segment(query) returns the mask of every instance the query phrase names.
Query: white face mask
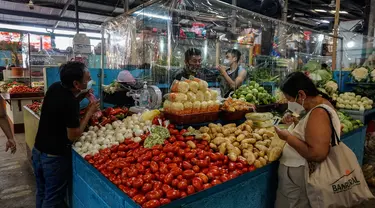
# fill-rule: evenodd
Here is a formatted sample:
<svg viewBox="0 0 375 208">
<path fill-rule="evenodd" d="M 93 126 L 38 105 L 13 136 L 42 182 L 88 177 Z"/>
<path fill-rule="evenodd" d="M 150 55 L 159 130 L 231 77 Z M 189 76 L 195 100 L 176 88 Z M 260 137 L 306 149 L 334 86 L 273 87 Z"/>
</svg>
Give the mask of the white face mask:
<svg viewBox="0 0 375 208">
<path fill-rule="evenodd" d="M 86 89 L 81 90 L 76 96 L 77 97 L 81 95 L 82 94 L 86 93 L 91 89 L 94 82 L 95 81 L 91 80 L 87 83 L 87 85 Z"/>
<path fill-rule="evenodd" d="M 230 66 L 230 60 L 228 59 L 224 59 L 223 64 L 226 66 Z"/>
<path fill-rule="evenodd" d="M 288 100 L 288 110 L 292 112 L 294 114 L 299 116 L 304 113 L 305 113 L 305 110 L 303 106 L 304 102 L 304 99 L 302 102 L 302 105 L 296 102 L 297 101 L 293 102 L 289 102 Z"/>
</svg>

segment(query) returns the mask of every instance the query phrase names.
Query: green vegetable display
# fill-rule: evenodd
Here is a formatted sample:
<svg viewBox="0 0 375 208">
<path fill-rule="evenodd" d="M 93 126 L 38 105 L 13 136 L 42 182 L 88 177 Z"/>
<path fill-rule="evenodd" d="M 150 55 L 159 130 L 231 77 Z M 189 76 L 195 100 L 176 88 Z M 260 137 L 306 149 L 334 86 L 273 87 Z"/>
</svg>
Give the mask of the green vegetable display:
<svg viewBox="0 0 375 208">
<path fill-rule="evenodd" d="M 238 89 L 235 92 L 232 96 L 232 98 L 238 99 L 252 103 L 258 105 L 265 105 L 273 103 L 275 103 L 276 99 L 272 96 L 262 87 L 257 83 L 255 81 L 251 81 L 248 85 L 243 85 Z"/>
<path fill-rule="evenodd" d="M 154 146 L 158 144 L 164 144 L 165 139 L 169 138 L 170 136 L 169 130 L 166 128 L 159 126 L 154 126 L 151 130 L 151 134 L 148 136 L 144 142 L 144 147 L 148 148 L 152 148 Z"/>
<path fill-rule="evenodd" d="M 344 134 L 354 130 L 363 126 L 363 123 L 359 120 L 355 120 L 351 117 L 345 114 L 344 112 L 338 111 L 338 116 L 343 127 L 342 131 L 343 131 Z"/>
</svg>

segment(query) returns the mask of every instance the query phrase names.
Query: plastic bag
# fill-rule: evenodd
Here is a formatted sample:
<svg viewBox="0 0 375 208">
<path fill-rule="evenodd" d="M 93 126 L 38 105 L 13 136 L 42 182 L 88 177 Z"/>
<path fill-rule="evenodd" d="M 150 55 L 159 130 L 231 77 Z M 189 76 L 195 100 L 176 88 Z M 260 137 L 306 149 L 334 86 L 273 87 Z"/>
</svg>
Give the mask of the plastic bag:
<svg viewBox="0 0 375 208">
<path fill-rule="evenodd" d="M 170 100 L 165 100 L 163 106 L 165 112 L 171 112 L 171 108 L 172 102 L 168 101 Z"/>
<path fill-rule="evenodd" d="M 184 107 L 183 103 L 179 102 L 172 102 L 171 107 L 171 113 L 178 115 L 180 115 L 184 114 Z"/>
<path fill-rule="evenodd" d="M 201 106 L 201 102 L 199 101 L 195 101 L 193 104 L 192 114 L 193 113 L 200 113 Z"/>
<path fill-rule="evenodd" d="M 204 113 L 208 111 L 208 103 L 206 101 L 202 101 L 204 102 L 201 102 L 201 106 L 200 111 L 202 113 Z"/>
<path fill-rule="evenodd" d="M 211 95 L 210 91 L 206 90 L 208 91 L 204 91 L 204 100 L 206 101 L 210 101 L 211 99 Z"/>
<path fill-rule="evenodd" d="M 165 99 L 166 99 L 172 102 L 183 102 L 187 101 L 187 95 L 182 93 L 170 93 L 165 95 Z"/>
<path fill-rule="evenodd" d="M 193 109 L 193 103 L 189 101 L 183 103 L 184 105 L 184 114 L 191 114 Z"/>
<path fill-rule="evenodd" d="M 197 91 L 196 96 L 196 100 L 201 102 L 205 100 L 205 97 L 203 92 L 201 91 Z"/>
<path fill-rule="evenodd" d="M 172 92 L 187 93 L 189 90 L 189 85 L 186 81 L 182 81 L 174 80 L 171 86 L 171 90 Z"/>
<path fill-rule="evenodd" d="M 195 94 L 192 92 L 188 92 L 186 93 L 187 97 L 187 100 L 192 102 L 196 101 L 196 94 Z"/>
<path fill-rule="evenodd" d="M 248 113 L 245 115 L 246 119 L 256 121 L 265 121 L 269 120 L 273 118 L 273 114 L 271 113 Z"/>
</svg>

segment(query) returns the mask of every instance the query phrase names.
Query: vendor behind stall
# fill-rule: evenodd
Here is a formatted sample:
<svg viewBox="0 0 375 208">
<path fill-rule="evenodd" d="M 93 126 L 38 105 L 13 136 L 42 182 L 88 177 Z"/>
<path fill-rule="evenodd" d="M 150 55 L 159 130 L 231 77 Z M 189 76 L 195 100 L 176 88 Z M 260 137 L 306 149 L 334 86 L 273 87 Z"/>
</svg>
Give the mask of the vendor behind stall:
<svg viewBox="0 0 375 208">
<path fill-rule="evenodd" d="M 80 115 L 79 102 L 91 92 L 90 88 L 92 83 L 89 72 L 83 63 L 77 62 L 69 62 L 60 67 L 60 78 L 61 82 L 56 82 L 49 87 L 44 99 L 40 119 L 39 126 L 32 154 L 33 168 L 37 183 L 36 204 L 36 208 L 47 207 L 64 207 L 64 199 L 69 178 L 71 174 L 71 144 L 76 141 L 84 131 L 87 125 L 89 120 L 97 110 L 99 106 L 98 102 L 90 103 L 82 120 L 80 121 Z"/>
<path fill-rule="evenodd" d="M 229 96 L 229 93 L 241 86 L 247 75 L 247 71 L 239 66 L 239 62 L 241 57 L 241 52 L 235 49 L 231 49 L 226 52 L 226 57 L 224 61 L 223 65 L 219 66 L 220 75 L 218 79 L 220 84 L 221 96 L 225 98 Z"/>
<path fill-rule="evenodd" d="M 181 78 L 189 79 L 189 76 L 192 76 L 205 80 L 205 76 L 204 74 L 201 70 L 201 63 L 202 59 L 200 50 L 195 48 L 189 48 L 185 53 L 185 68 L 178 71 L 176 73 L 172 78 L 175 80 L 181 80 Z"/>
</svg>

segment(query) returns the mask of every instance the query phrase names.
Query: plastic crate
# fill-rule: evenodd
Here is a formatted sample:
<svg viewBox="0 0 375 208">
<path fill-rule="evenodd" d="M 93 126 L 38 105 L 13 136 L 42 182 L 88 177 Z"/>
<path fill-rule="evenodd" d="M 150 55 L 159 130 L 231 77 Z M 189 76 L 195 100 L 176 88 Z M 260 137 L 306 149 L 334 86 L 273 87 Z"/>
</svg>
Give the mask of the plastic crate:
<svg viewBox="0 0 375 208">
<path fill-rule="evenodd" d="M 181 199 L 174 201 L 167 205 L 163 206 L 164 208 L 191 207 L 219 208 L 236 207 L 263 208 L 273 207 L 275 202 L 277 185 L 277 174 L 278 162 L 274 162 L 262 168 L 252 172 L 243 175 L 211 188 Z M 72 197 L 71 201 L 74 208 L 78 207 L 83 208 L 136 208 L 140 207 L 92 166 L 73 150 L 73 178 Z"/>
<path fill-rule="evenodd" d="M 365 142 L 366 136 L 366 132 L 367 126 L 363 126 L 363 127 L 357 129 L 344 135 L 341 137 L 341 141 L 343 142 L 353 151 L 357 158 L 360 165 L 362 166 L 364 153 Z"/>
<path fill-rule="evenodd" d="M 352 81 L 352 77 L 350 76 L 351 72 L 349 71 L 341 71 L 335 70 L 337 71 L 333 71 L 333 79 L 338 83 L 339 87 L 339 91 L 342 92 L 348 92 L 352 91 L 352 86 L 346 83 L 351 83 Z M 340 72 L 341 74 L 341 82 L 340 79 Z"/>
</svg>

